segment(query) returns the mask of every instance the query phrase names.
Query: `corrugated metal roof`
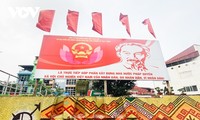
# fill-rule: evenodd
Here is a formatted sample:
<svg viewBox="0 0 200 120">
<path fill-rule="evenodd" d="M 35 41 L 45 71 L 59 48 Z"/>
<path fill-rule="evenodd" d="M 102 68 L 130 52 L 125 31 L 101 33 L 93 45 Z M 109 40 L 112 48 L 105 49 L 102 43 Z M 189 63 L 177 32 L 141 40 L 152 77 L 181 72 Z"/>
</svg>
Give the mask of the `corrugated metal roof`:
<svg viewBox="0 0 200 120">
<path fill-rule="evenodd" d="M 194 58 L 199 56 L 199 51 L 195 49 L 195 45 L 192 45 L 192 46 L 183 51 L 170 59 L 166 61 L 166 64 L 170 64 L 181 61 L 189 59 Z"/>
</svg>

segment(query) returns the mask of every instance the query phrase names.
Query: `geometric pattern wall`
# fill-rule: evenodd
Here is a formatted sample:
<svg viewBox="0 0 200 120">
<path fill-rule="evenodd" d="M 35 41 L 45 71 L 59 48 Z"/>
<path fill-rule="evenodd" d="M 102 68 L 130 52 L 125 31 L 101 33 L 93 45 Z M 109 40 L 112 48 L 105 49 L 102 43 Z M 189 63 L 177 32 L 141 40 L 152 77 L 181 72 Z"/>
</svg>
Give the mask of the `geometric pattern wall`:
<svg viewBox="0 0 200 120">
<path fill-rule="evenodd" d="M 68 119 L 81 120 L 91 119 L 100 120 L 104 119 L 125 120 L 129 118 L 140 120 L 200 120 L 200 96 L 189 96 L 183 95 L 185 96 L 164 96 L 161 98 L 144 98 L 122 97 L 0 97 L 0 120 L 45 120 L 64 120 Z"/>
</svg>

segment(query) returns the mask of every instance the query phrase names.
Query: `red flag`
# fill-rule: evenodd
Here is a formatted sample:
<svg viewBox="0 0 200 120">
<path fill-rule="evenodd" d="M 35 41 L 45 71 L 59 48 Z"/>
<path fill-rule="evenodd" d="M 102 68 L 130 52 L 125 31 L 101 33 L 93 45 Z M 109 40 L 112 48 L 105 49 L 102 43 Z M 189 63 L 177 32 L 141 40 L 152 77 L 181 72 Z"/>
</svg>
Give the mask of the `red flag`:
<svg viewBox="0 0 200 120">
<path fill-rule="evenodd" d="M 144 25 L 148 25 L 148 29 L 150 33 L 154 36 L 155 39 L 156 37 L 154 32 L 150 21 L 148 17 L 147 19 L 146 19 L 142 22 Z"/>
<path fill-rule="evenodd" d="M 129 35 L 130 36 L 131 36 L 129 24 L 128 15 L 123 15 L 121 12 L 120 15 L 119 19 L 126 28 L 126 30 Z"/>
<path fill-rule="evenodd" d="M 38 23 L 36 24 L 36 28 L 37 27 L 42 30 L 48 32 L 52 31 L 51 30 L 52 23 L 53 21 L 55 10 L 41 10 L 39 14 Z"/>
<path fill-rule="evenodd" d="M 93 12 L 92 15 L 92 19 L 93 25 L 92 30 L 96 31 L 97 32 L 102 35 L 102 13 L 97 12 Z"/>
<path fill-rule="evenodd" d="M 68 10 L 67 21 L 68 29 L 76 33 L 77 33 L 77 28 L 78 22 L 79 12 L 75 11 Z"/>
</svg>

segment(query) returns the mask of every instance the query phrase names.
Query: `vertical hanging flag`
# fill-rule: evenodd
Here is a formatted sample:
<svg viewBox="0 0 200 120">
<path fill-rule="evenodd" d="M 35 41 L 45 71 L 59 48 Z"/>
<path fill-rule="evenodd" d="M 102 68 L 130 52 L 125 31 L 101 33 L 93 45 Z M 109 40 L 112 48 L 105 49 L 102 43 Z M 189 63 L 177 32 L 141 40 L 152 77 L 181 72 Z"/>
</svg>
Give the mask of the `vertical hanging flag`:
<svg viewBox="0 0 200 120">
<path fill-rule="evenodd" d="M 79 12 L 75 11 L 68 10 L 67 18 L 66 22 L 67 22 L 68 29 L 76 33 L 77 33 L 77 28 L 78 22 Z"/>
<path fill-rule="evenodd" d="M 144 25 L 148 25 L 148 29 L 150 33 L 154 36 L 155 39 L 156 37 L 154 32 L 150 21 L 148 17 L 147 19 L 146 19 L 142 22 Z"/>
<path fill-rule="evenodd" d="M 39 14 L 38 23 L 37 21 L 36 27 L 37 27 L 42 30 L 48 32 L 52 31 L 51 30 L 52 25 L 54 16 L 55 10 L 41 10 Z"/>
<path fill-rule="evenodd" d="M 129 35 L 130 36 L 131 36 L 129 24 L 128 15 L 123 15 L 121 12 L 120 15 L 119 19 L 126 28 L 126 30 Z"/>
<path fill-rule="evenodd" d="M 96 12 L 92 12 L 92 19 L 93 25 L 92 30 L 96 31 L 97 32 L 102 35 L 102 13 Z"/>
</svg>

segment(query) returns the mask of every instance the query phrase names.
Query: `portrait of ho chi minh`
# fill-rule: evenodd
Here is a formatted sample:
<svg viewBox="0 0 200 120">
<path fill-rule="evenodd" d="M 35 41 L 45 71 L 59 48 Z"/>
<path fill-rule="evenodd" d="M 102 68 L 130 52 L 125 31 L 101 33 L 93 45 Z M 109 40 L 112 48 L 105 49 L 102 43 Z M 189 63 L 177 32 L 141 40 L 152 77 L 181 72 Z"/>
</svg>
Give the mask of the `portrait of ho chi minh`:
<svg viewBox="0 0 200 120">
<path fill-rule="evenodd" d="M 120 44 L 115 47 L 117 56 L 120 58 L 120 62 L 124 67 L 125 68 L 130 70 L 134 70 L 143 72 L 148 71 L 148 69 L 145 63 L 146 59 L 150 56 L 150 49 L 146 46 L 141 44 L 135 43 L 124 43 Z"/>
</svg>

